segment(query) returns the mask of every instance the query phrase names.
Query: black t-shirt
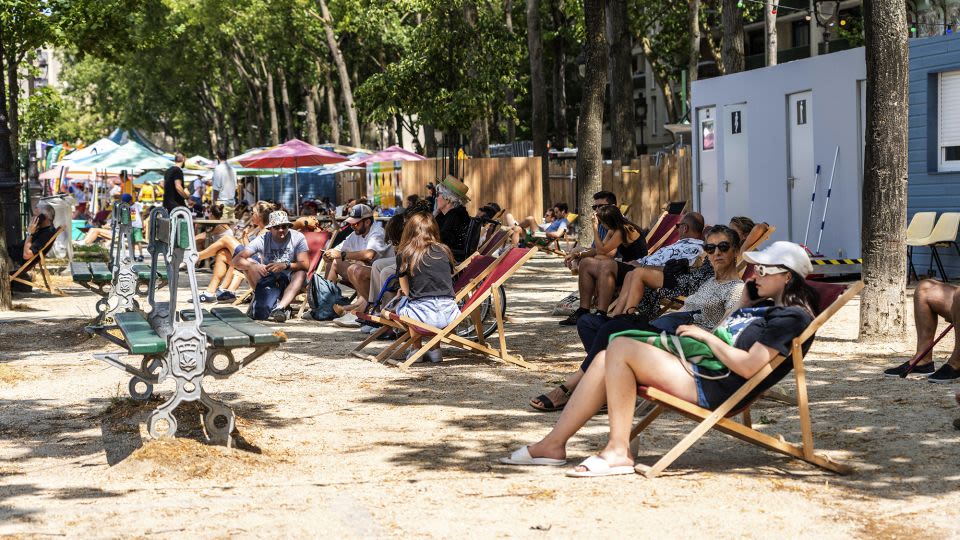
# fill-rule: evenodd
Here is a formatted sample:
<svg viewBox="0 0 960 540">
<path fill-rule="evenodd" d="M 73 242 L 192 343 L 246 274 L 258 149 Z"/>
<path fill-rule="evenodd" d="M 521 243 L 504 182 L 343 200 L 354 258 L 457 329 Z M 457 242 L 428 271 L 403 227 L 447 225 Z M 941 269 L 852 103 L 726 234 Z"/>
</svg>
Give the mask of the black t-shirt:
<svg viewBox="0 0 960 540">
<path fill-rule="evenodd" d="M 166 170 L 164 177 L 164 187 L 163 204 L 164 208 L 170 211 L 179 206 L 186 206 L 186 201 L 176 188 L 175 184 L 176 180 L 180 180 L 183 185 L 184 181 L 184 175 L 182 169 L 175 165 Z"/>
<path fill-rule="evenodd" d="M 441 241 L 449 247 L 458 262 L 462 261 L 470 254 L 465 253 L 465 249 L 467 241 L 467 234 L 470 221 L 470 217 L 466 208 L 462 206 L 458 206 L 450 211 L 446 214 L 439 213 L 436 217 L 439 228 Z"/>
<path fill-rule="evenodd" d="M 788 358 L 738 404 L 735 410 L 745 405 L 756 396 L 773 386 L 792 370 L 793 364 L 789 356 L 791 352 L 793 339 L 800 335 L 813 320 L 812 314 L 799 307 L 765 307 L 761 316 L 752 320 L 738 334 L 734 343 L 735 347 L 742 350 L 748 350 L 756 343 L 760 343 L 775 350 Z M 728 376 L 717 380 L 699 379 L 710 408 L 716 408 L 734 393 L 745 383 L 746 379 L 730 370 Z M 805 355 L 812 344 L 812 338 L 800 346 Z M 717 372 L 701 369 L 704 374 L 713 376 L 722 375 L 728 371 Z"/>
<path fill-rule="evenodd" d="M 617 249 L 617 253 L 623 261 L 635 261 L 647 255 L 648 251 L 644 235 L 638 232 L 638 236 L 633 242 L 628 244 L 628 239 L 626 238 L 622 239 L 622 243 Z"/>
<path fill-rule="evenodd" d="M 418 267 L 406 272 L 400 272 L 401 264 L 401 256 L 397 255 L 396 260 L 398 272 L 398 276 L 406 276 L 409 280 L 409 299 L 414 300 L 422 298 L 439 296 L 454 297 L 453 284 L 453 267 L 444 251 L 438 245 L 430 246 L 427 254 L 422 258 Z"/>
<path fill-rule="evenodd" d="M 35 255 L 41 251 L 54 235 L 57 229 L 52 226 L 53 225 L 40 228 L 31 236 L 31 252 Z M 48 251 L 52 245 L 47 247 Z"/>
</svg>

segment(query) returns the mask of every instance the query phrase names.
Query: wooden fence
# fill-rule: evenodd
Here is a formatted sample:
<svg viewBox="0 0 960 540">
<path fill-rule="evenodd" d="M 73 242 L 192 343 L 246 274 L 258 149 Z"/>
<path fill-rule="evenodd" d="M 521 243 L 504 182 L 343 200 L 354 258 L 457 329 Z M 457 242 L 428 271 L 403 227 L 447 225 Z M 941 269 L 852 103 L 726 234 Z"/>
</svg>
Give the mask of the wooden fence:
<svg viewBox="0 0 960 540">
<path fill-rule="evenodd" d="M 689 148 L 682 148 L 677 153 L 660 155 L 659 164 L 656 156 L 644 155 L 623 166 L 620 161 L 606 161 L 603 166 L 602 188 L 616 194 L 619 204 L 629 204 L 628 218 L 645 227 L 651 226 L 666 204 L 672 201 L 688 201 L 687 210 L 692 207 L 692 165 Z M 576 188 L 575 159 L 550 161 L 550 169 L 552 202 L 567 202 L 573 209 L 576 205 Z"/>
</svg>

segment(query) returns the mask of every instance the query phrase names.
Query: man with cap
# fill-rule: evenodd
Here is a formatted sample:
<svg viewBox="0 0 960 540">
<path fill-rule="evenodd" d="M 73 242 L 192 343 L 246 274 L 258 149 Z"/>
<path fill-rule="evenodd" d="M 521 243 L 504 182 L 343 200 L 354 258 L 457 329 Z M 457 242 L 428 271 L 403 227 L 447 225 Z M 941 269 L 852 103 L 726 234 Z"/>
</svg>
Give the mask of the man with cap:
<svg viewBox="0 0 960 540">
<path fill-rule="evenodd" d="M 346 222 L 353 231 L 339 244 L 323 253 L 327 262 L 326 279 L 336 282 L 344 278 L 357 292 L 358 299 L 354 304 L 344 307 L 346 313 L 334 321 L 337 325 L 347 327 L 359 327 L 356 316 L 349 311 L 366 309 L 371 273 L 371 264 L 377 259 L 394 256 L 393 246 L 386 242 L 383 225 L 375 221 L 371 207 L 365 204 L 356 204 L 351 210 Z"/>
<path fill-rule="evenodd" d="M 179 206 L 187 206 L 186 199 L 190 198 L 191 194 L 185 187 L 185 183 L 184 174 L 182 168 L 185 164 L 185 156 L 180 152 L 175 153 L 174 165 L 167 169 L 164 174 L 163 203 L 164 208 L 170 211 Z"/>
<path fill-rule="evenodd" d="M 468 229 L 470 221 L 470 216 L 464 205 L 470 200 L 467 196 L 468 188 L 463 182 L 451 175 L 447 175 L 436 187 L 437 194 L 435 216 L 439 229 L 441 241 L 449 248 L 458 262 L 462 261 L 469 255 L 466 251 Z"/>
<path fill-rule="evenodd" d="M 121 195 L 121 202 L 125 203 L 130 205 L 131 221 L 132 230 L 131 235 L 131 240 L 137 254 L 135 259 L 138 263 L 144 261 L 142 246 L 144 239 L 144 223 L 142 216 L 143 204 L 139 202 L 135 202 L 131 194 L 125 193 Z"/>
<path fill-rule="evenodd" d="M 290 317 L 289 305 L 304 286 L 306 278 L 306 271 L 309 267 L 309 256 L 307 243 L 303 234 L 292 229 L 287 213 L 283 211 L 270 212 L 267 227 L 268 233 L 258 237 L 240 250 L 233 260 L 234 266 L 245 273 L 249 283 L 254 284 L 254 298 L 251 308 L 252 319 L 261 320 L 271 319 L 282 324 Z"/>
</svg>

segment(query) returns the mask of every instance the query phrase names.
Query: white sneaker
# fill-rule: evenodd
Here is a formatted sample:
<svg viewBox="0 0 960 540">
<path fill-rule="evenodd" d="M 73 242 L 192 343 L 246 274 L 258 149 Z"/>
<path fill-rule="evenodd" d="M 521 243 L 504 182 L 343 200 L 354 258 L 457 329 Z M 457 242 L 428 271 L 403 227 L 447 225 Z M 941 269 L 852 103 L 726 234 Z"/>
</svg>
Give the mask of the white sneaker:
<svg viewBox="0 0 960 540">
<path fill-rule="evenodd" d="M 360 324 L 356 315 L 348 312 L 342 316 L 333 320 L 334 324 L 341 327 L 348 328 L 359 328 Z"/>
<path fill-rule="evenodd" d="M 442 354 L 440 349 L 441 348 L 437 347 L 432 349 L 427 352 L 425 356 L 428 361 L 432 363 L 438 363 L 442 361 Z"/>
</svg>

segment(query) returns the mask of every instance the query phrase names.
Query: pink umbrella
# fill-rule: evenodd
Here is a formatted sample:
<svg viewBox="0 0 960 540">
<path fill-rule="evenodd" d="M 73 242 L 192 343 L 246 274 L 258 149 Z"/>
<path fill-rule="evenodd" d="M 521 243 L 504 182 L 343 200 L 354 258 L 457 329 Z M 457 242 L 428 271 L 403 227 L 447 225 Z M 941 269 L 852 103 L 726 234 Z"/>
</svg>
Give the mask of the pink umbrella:
<svg viewBox="0 0 960 540">
<path fill-rule="evenodd" d="M 336 153 L 316 147 L 298 139 L 293 139 L 280 145 L 253 155 L 248 158 L 238 161 L 242 166 L 250 168 L 293 168 L 295 173 L 296 211 L 299 215 L 299 183 L 296 168 L 301 167 L 323 165 L 344 162 L 348 159 Z"/>
<path fill-rule="evenodd" d="M 392 161 L 414 161 L 425 160 L 425 157 L 397 146 L 392 146 L 376 153 L 353 160 L 345 164 L 350 166 L 363 165 L 369 163 L 374 163 Z"/>
</svg>

